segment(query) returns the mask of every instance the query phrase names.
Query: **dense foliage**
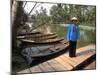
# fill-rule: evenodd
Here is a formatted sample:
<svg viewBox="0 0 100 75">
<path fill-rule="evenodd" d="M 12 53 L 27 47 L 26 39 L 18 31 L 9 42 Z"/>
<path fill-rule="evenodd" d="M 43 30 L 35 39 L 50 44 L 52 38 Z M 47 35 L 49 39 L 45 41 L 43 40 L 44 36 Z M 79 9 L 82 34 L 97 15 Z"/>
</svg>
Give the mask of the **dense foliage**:
<svg viewBox="0 0 100 75">
<path fill-rule="evenodd" d="M 40 10 L 36 10 L 36 13 L 31 16 L 31 19 L 33 22 L 34 23 L 37 25 L 38 24 L 50 23 L 54 24 L 57 23 L 55 24 L 60 24 L 64 23 L 65 24 L 70 22 L 70 18 L 74 16 L 78 17 L 80 25 L 81 24 L 83 24 L 95 26 L 96 11 L 96 7 L 94 6 L 80 5 L 65 4 L 56 4 L 52 6 L 49 11 L 50 12 L 48 15 L 46 8 L 45 7 L 41 7 L 41 9 Z"/>
</svg>

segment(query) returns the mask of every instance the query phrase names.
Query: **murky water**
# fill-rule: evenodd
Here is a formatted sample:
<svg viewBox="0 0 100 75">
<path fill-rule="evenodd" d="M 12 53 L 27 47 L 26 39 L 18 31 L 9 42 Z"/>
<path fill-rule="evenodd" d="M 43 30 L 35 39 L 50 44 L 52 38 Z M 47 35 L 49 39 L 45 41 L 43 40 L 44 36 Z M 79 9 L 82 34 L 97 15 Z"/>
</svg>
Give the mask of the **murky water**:
<svg viewBox="0 0 100 75">
<path fill-rule="evenodd" d="M 96 42 L 96 33 L 95 29 L 96 31 L 95 27 L 90 26 L 92 27 L 81 25 L 79 26 L 80 30 L 80 38 L 77 44 L 77 48 L 91 44 L 95 44 Z M 49 25 L 49 29 L 50 27 L 51 32 L 56 33 L 57 33 L 59 37 L 64 37 L 66 40 L 67 28 L 68 30 L 68 25 L 64 26 L 66 25 L 55 25 L 51 24 L 53 25 Z"/>
</svg>

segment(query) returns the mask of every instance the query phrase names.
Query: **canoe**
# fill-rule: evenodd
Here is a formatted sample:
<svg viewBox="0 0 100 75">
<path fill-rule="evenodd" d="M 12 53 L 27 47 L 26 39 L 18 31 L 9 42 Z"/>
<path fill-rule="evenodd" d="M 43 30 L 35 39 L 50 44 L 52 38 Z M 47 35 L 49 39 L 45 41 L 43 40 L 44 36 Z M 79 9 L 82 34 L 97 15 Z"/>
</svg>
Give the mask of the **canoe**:
<svg viewBox="0 0 100 75">
<path fill-rule="evenodd" d="M 45 59 L 50 59 L 56 56 L 60 55 L 66 52 L 69 49 L 69 46 L 68 43 L 67 44 L 62 43 L 62 42 L 49 46 L 48 47 L 47 46 L 29 47 L 29 48 L 26 48 L 24 50 L 26 50 L 24 52 L 26 51 L 26 54 L 28 54 L 29 56 L 32 57 L 34 60 L 40 60 L 41 59 L 45 60 Z M 47 47 L 47 48 L 46 48 Z"/>
<path fill-rule="evenodd" d="M 52 38 L 48 39 L 41 39 L 43 40 L 39 39 L 34 39 L 36 40 L 32 39 L 21 39 L 21 42 L 24 44 L 47 44 L 59 42 L 63 40 L 63 38 Z"/>
<path fill-rule="evenodd" d="M 30 32 L 26 33 L 25 31 L 25 33 L 21 33 L 16 36 L 22 36 L 35 34 L 41 34 L 41 32 L 36 31 L 34 32 Z"/>
<path fill-rule="evenodd" d="M 57 37 L 57 34 L 52 34 L 54 33 L 50 34 L 35 34 L 29 35 L 17 36 L 17 39 L 26 39 L 24 38 L 28 39 L 26 38 L 38 39 L 44 39 L 53 38 Z"/>
<path fill-rule="evenodd" d="M 54 33 L 50 34 L 38 34 L 34 35 L 26 36 L 26 38 L 43 38 L 53 36 L 57 35 L 56 36 L 58 35 L 56 34 L 52 34 Z"/>
</svg>

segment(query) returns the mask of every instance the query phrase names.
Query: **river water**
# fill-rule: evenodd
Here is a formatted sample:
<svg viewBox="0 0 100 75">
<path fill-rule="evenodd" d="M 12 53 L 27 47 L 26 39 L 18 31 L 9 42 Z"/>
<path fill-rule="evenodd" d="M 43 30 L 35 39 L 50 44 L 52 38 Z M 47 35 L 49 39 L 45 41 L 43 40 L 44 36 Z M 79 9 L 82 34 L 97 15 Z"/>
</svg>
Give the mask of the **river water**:
<svg viewBox="0 0 100 75">
<path fill-rule="evenodd" d="M 84 25 L 86 26 L 82 25 L 79 25 L 80 31 L 80 39 L 79 39 L 77 44 L 77 48 L 91 44 L 96 44 L 96 28 L 92 26 L 88 26 Z M 64 37 L 66 39 L 67 32 L 68 26 L 68 24 L 54 24 L 46 26 L 49 27 L 48 31 L 54 33 L 58 34 L 59 37 Z"/>
</svg>

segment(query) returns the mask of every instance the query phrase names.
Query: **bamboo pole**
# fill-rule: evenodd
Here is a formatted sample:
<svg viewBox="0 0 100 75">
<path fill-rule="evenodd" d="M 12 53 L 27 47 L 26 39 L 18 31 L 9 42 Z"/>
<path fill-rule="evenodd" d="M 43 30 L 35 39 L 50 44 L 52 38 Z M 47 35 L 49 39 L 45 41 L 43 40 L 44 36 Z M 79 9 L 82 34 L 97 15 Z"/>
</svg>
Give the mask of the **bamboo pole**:
<svg viewBox="0 0 100 75">
<path fill-rule="evenodd" d="M 26 1 L 23 7 L 23 9 L 24 9 L 27 3 L 27 1 Z"/>
<path fill-rule="evenodd" d="M 37 4 L 37 1 L 34 6 L 32 8 L 28 15 L 29 16 Z"/>
</svg>

